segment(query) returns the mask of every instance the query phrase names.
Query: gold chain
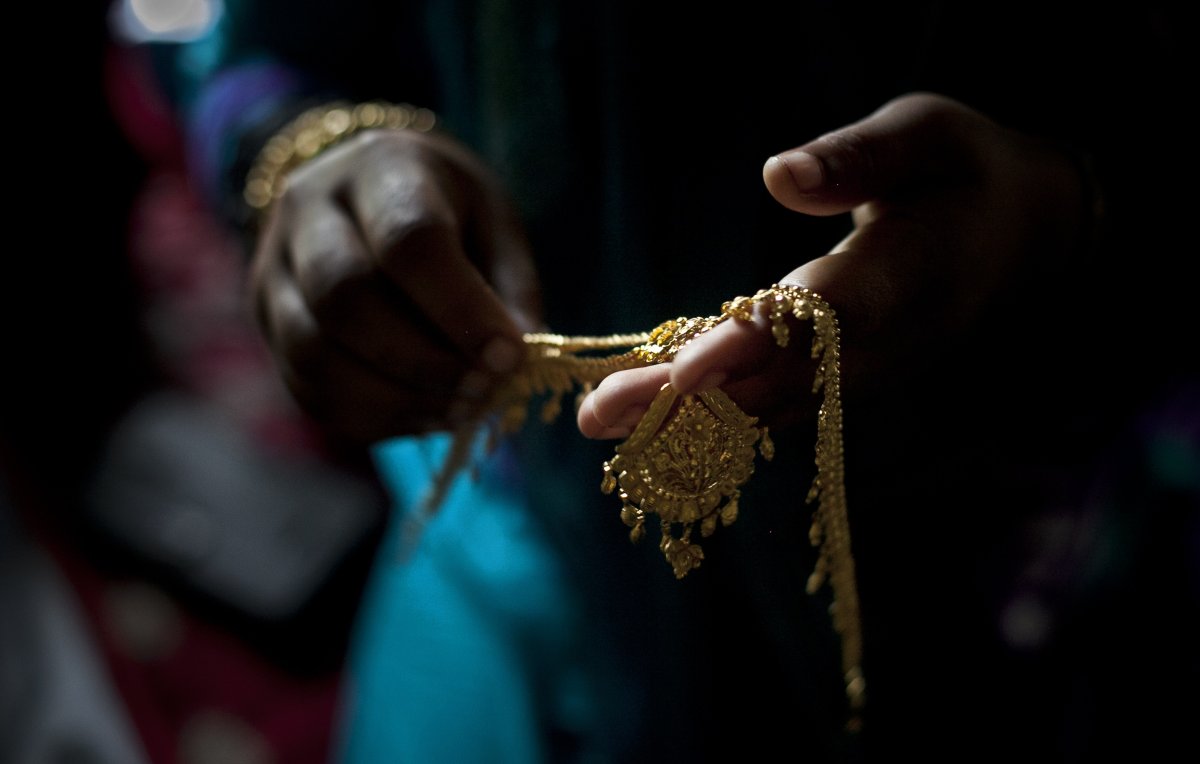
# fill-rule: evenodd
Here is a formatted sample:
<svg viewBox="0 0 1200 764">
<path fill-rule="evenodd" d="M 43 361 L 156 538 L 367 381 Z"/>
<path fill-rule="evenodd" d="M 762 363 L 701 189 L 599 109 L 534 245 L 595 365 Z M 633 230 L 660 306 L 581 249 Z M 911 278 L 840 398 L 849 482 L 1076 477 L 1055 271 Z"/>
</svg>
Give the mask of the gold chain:
<svg viewBox="0 0 1200 764">
<path fill-rule="evenodd" d="M 863 647 L 855 571 L 846 506 L 840 387 L 840 337 L 834 312 L 822 297 L 806 288 L 777 285 L 723 304 L 719 316 L 668 319 L 648 333 L 577 337 L 549 334 L 525 334 L 526 358 L 518 370 L 496 389 L 477 417 L 456 428 L 449 453 L 421 507 L 407 519 L 412 532 L 418 531 L 442 503 L 454 479 L 469 463 L 481 429 L 490 428 L 492 439 L 522 427 L 533 399 L 544 398 L 540 417 L 547 423 L 560 413 L 565 394 L 583 395 L 611 373 L 669 361 L 689 342 L 728 319 L 751 321 L 755 310 L 764 307 L 776 342 L 781 348 L 789 343 L 788 316 L 813 324 L 812 358 L 818 363 L 812 391 L 824 393 L 818 413 L 815 452 L 816 475 L 806 500 L 816 504 L 809 539 L 820 552 L 806 589 L 812 595 L 828 582 L 833 592 L 832 620 L 840 639 L 846 691 L 853 713 L 848 727 L 855 728 L 866 695 L 861 665 Z M 769 461 L 775 450 L 767 431 L 718 388 L 682 397 L 668 384 L 662 388 L 630 436 L 603 465 L 602 492 L 616 492 L 622 503 L 621 516 L 635 541 L 643 536 L 647 514 L 658 514 L 661 531 L 660 549 L 680 579 L 702 562 L 704 553 L 692 534 L 698 524 L 702 538 L 737 519 L 741 486 L 754 474 L 755 447 Z M 405 104 L 336 102 L 305 111 L 266 143 L 250 170 L 244 190 L 245 201 L 261 215 L 283 194 L 290 171 L 360 131 L 372 129 L 431 130 L 437 120 L 432 112 Z"/>
<path fill-rule="evenodd" d="M 834 311 L 823 298 L 806 288 L 777 285 L 723 304 L 719 316 L 669 319 L 648 333 L 587 337 L 541 334 L 525 334 L 526 360 L 493 395 L 477 419 L 458 428 L 446 461 L 416 518 L 418 527 L 441 504 L 455 476 L 467 466 L 480 429 L 490 425 L 493 439 L 522 427 L 532 400 L 544 397 L 540 418 L 548 423 L 562 411 L 562 398 L 570 392 L 583 395 L 611 373 L 669 361 L 689 342 L 728 319 L 751 321 L 757 308 L 765 311 L 777 346 L 785 347 L 791 338 L 788 317 L 813 324 L 812 357 L 818 365 L 811 391 L 823 394 L 817 416 L 815 454 L 816 474 L 805 503 L 816 503 L 809 536 L 819 555 L 805 588 L 814 595 L 828 582 L 832 591 L 831 618 L 840 638 L 844 680 L 852 714 L 848 727 L 856 730 L 865 700 L 865 682 L 861 666 L 863 647 L 860 613 L 844 483 L 839 330 Z M 775 451 L 767 430 L 718 388 L 682 397 L 668 384 L 664 385 L 628 439 L 616 447 L 614 457 L 603 464 L 602 492 L 616 492 L 622 503 L 621 516 L 635 542 L 643 536 L 647 514 L 657 514 L 661 530 L 660 548 L 678 579 L 699 565 L 705 556 L 692 534 L 697 525 L 703 538 L 738 518 L 740 489 L 754 473 L 755 449 L 768 461 Z M 624 349 L 608 355 L 586 354 Z"/>
</svg>

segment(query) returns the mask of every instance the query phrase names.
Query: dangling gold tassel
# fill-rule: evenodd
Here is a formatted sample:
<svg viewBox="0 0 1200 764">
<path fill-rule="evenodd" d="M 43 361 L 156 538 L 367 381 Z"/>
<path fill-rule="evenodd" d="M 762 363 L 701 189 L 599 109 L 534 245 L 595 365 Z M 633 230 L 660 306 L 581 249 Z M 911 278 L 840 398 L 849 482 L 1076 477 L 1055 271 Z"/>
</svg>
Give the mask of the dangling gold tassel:
<svg viewBox="0 0 1200 764">
<path fill-rule="evenodd" d="M 737 517 L 739 489 L 754 472 L 754 449 L 765 433 L 755 426 L 757 420 L 743 413 L 724 392 L 714 389 L 680 399 L 670 384 L 664 385 L 629 438 L 616 448 L 616 455 L 603 466 L 609 492 L 619 485 L 623 496 L 641 513 L 658 513 L 664 533 L 662 549 L 680 579 L 704 559 L 701 547 L 689 541 L 692 528 L 699 522 L 702 536 L 708 537 L 715 529 L 718 518 L 727 526 Z M 673 528 L 681 525 L 680 536 L 673 536 Z"/>
</svg>

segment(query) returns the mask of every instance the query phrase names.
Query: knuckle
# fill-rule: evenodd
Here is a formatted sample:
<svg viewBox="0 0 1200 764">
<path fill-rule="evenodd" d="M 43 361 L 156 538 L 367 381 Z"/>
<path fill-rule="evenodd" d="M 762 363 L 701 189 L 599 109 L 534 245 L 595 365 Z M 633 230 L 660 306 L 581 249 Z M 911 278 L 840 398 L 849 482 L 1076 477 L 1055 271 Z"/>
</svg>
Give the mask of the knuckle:
<svg viewBox="0 0 1200 764">
<path fill-rule="evenodd" d="M 852 129 L 847 129 L 828 134 L 820 140 L 830 154 L 829 158 L 843 177 L 873 178 L 879 170 L 879 159 L 875 151 L 874 143 Z"/>
<path fill-rule="evenodd" d="M 413 131 L 401 130 L 365 130 L 355 135 L 344 144 L 346 151 L 354 155 L 370 166 L 385 166 L 398 160 L 407 163 L 420 158 L 425 150 L 420 134 Z"/>
</svg>

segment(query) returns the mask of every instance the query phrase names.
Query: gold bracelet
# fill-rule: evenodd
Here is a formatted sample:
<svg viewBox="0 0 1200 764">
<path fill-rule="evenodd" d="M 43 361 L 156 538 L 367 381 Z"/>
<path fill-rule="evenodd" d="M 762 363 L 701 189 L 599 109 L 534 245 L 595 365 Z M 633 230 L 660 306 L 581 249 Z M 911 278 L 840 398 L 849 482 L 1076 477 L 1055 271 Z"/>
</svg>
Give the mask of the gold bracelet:
<svg viewBox="0 0 1200 764">
<path fill-rule="evenodd" d="M 436 118 L 432 111 L 405 104 L 395 104 L 379 101 L 356 104 L 337 101 L 306 110 L 269 139 L 260 151 L 248 172 L 243 194 L 246 203 L 261 216 L 285 191 L 287 174 L 300 165 L 357 133 L 370 129 L 404 129 L 427 132 L 435 126 Z"/>
</svg>

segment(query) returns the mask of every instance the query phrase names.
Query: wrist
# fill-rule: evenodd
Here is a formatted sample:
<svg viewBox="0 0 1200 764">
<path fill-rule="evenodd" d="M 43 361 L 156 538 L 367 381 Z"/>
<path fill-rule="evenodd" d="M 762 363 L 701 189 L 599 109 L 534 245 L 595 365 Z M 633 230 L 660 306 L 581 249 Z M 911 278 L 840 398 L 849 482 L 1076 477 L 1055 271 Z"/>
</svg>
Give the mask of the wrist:
<svg viewBox="0 0 1200 764">
<path fill-rule="evenodd" d="M 262 145 L 245 176 L 243 199 L 252 217 L 262 220 L 275 202 L 286 190 L 288 175 L 298 167 L 360 132 L 379 129 L 427 132 L 435 126 L 436 118 L 433 112 L 406 104 L 396 104 L 378 101 L 355 104 L 342 101 L 334 101 L 309 108 L 283 126 Z"/>
</svg>

